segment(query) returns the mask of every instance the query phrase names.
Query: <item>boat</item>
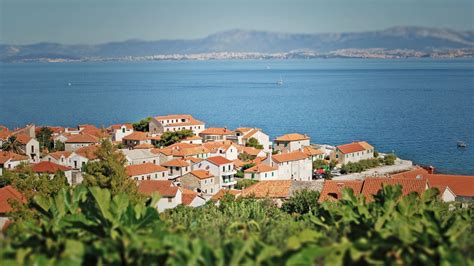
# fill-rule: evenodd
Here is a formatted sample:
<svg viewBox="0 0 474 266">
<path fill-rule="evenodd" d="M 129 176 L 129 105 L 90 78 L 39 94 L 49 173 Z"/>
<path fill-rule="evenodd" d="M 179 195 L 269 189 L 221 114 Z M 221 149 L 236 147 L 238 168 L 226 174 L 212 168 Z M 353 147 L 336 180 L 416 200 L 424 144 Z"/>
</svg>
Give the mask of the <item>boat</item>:
<svg viewBox="0 0 474 266">
<path fill-rule="evenodd" d="M 278 85 L 283 85 L 283 81 L 281 75 L 280 78 L 276 83 Z"/>
<path fill-rule="evenodd" d="M 458 141 L 457 144 L 458 147 L 461 148 L 465 148 L 467 145 L 462 141 Z"/>
</svg>

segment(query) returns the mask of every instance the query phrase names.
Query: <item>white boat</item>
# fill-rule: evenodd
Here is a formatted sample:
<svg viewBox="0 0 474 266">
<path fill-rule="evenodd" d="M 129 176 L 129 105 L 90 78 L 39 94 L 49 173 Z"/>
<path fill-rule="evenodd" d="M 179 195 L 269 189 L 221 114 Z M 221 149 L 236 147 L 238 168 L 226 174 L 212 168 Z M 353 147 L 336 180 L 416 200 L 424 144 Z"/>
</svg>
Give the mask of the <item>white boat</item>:
<svg viewBox="0 0 474 266">
<path fill-rule="evenodd" d="M 275 83 L 278 85 L 283 85 L 283 80 L 281 76 L 280 75 L 280 79 Z"/>
</svg>

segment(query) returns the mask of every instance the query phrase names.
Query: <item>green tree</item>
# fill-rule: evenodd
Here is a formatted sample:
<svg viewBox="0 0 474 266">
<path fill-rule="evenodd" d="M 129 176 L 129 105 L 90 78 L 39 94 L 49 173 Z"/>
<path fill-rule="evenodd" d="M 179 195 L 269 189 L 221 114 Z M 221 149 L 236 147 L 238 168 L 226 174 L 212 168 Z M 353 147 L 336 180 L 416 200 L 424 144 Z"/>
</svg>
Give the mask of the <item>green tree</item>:
<svg viewBox="0 0 474 266">
<path fill-rule="evenodd" d="M 50 151 L 53 150 L 54 147 L 54 143 L 52 139 L 52 133 L 53 133 L 50 128 L 46 127 L 42 127 L 39 131 L 37 135 L 36 134 L 36 139 L 37 139 L 39 143 L 40 149 L 42 151 L 46 149 Z"/>
<path fill-rule="evenodd" d="M 308 190 L 309 189 L 304 189 L 297 192 L 288 200 L 283 203 L 282 208 L 283 211 L 292 214 L 304 214 L 309 213 L 312 211 L 317 211 L 319 206 L 318 201 L 320 194 L 318 191 Z"/>
<path fill-rule="evenodd" d="M 23 152 L 21 148 L 21 143 L 17 140 L 16 136 L 13 135 L 8 138 L 7 141 L 4 142 L 2 146 L 2 150 L 7 151 L 9 151 L 17 153 L 21 153 Z"/>
<path fill-rule="evenodd" d="M 324 162 L 326 161 L 319 159 L 315 159 L 317 160 L 313 161 L 313 170 L 320 169 L 328 167 L 328 165 Z"/>
<path fill-rule="evenodd" d="M 126 161 L 124 154 L 117 149 L 109 140 L 103 140 L 95 153 L 98 160 L 90 161 L 83 167 L 84 175 L 83 183 L 87 186 L 97 186 L 101 188 L 106 188 L 110 189 L 112 194 L 116 195 L 123 192 L 128 194 L 135 200 L 141 200 L 142 198 L 138 191 L 137 186 L 135 181 L 127 176 L 124 165 L 125 165 Z"/>
<path fill-rule="evenodd" d="M 394 165 L 397 158 L 395 154 L 386 154 L 383 159 L 383 163 L 386 165 Z"/>
<path fill-rule="evenodd" d="M 140 121 L 133 123 L 133 129 L 136 131 L 148 132 L 149 130 L 149 123 L 152 119 L 152 117 L 148 117 L 146 118 L 140 120 Z"/>
<path fill-rule="evenodd" d="M 258 182 L 257 180 L 245 179 L 239 179 L 241 180 L 237 180 L 237 184 L 235 185 L 235 189 L 241 189 L 246 188 Z"/>
<path fill-rule="evenodd" d="M 194 134 L 192 130 L 181 130 L 179 131 L 169 132 L 165 132 L 161 135 L 160 144 L 161 146 L 165 146 L 165 147 L 176 143 L 188 137 L 194 136 Z"/>
<path fill-rule="evenodd" d="M 264 148 L 263 145 L 260 144 L 256 138 L 250 137 L 252 138 L 249 138 L 245 145 L 245 146 L 249 147 L 253 147 L 257 149 L 262 149 Z"/>
<path fill-rule="evenodd" d="M 65 149 L 65 144 L 59 140 L 56 140 L 54 143 L 54 149 L 52 150 L 57 151 L 64 151 Z"/>
</svg>

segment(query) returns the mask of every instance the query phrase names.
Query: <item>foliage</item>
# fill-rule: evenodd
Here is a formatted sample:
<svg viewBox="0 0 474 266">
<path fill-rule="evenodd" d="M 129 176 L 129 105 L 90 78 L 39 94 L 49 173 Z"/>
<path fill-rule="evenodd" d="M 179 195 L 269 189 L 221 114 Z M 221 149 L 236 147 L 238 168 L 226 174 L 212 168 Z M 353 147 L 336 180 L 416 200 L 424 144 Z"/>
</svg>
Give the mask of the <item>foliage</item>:
<svg viewBox="0 0 474 266">
<path fill-rule="evenodd" d="M 374 150 L 374 157 L 377 158 L 379 157 L 379 152 L 376 150 Z"/>
<path fill-rule="evenodd" d="M 21 153 L 23 152 L 21 148 L 21 143 L 17 140 L 16 136 L 12 135 L 14 136 L 10 136 L 2 145 L 1 149 L 5 151 L 9 151 L 17 153 Z"/>
<path fill-rule="evenodd" d="M 64 151 L 65 149 L 65 144 L 59 140 L 56 140 L 54 143 L 54 148 L 51 150 L 56 151 Z"/>
<path fill-rule="evenodd" d="M 125 165 L 126 161 L 124 154 L 119 151 L 108 139 L 101 142 L 100 147 L 95 151 L 98 160 L 90 161 L 83 167 L 84 175 L 83 183 L 87 186 L 97 186 L 101 188 L 106 188 L 110 189 L 112 194 L 115 195 L 124 192 L 131 196 L 136 201 L 140 199 L 135 181 L 127 176 L 124 165 Z"/>
<path fill-rule="evenodd" d="M 152 119 L 152 117 L 148 117 L 146 118 L 140 120 L 140 121 L 133 123 L 133 127 L 134 131 L 148 132 L 149 130 L 149 123 Z"/>
<path fill-rule="evenodd" d="M 396 154 L 386 154 L 383 159 L 383 163 L 386 165 L 394 165 L 395 161 L 398 158 L 394 155 Z"/>
<path fill-rule="evenodd" d="M 288 200 L 283 203 L 282 208 L 283 211 L 292 214 L 304 214 L 312 212 L 313 210 L 317 210 L 318 206 L 319 192 L 306 189 L 297 192 Z"/>
<path fill-rule="evenodd" d="M 254 160 L 256 157 L 255 155 L 251 155 L 246 153 L 239 153 L 238 155 L 238 159 L 244 162 L 246 162 Z"/>
<path fill-rule="evenodd" d="M 179 130 L 181 131 L 169 132 L 164 132 L 161 136 L 160 145 L 163 146 L 168 146 L 181 141 L 182 140 L 188 137 L 190 137 L 194 135 L 193 131 L 191 130 Z"/>
<path fill-rule="evenodd" d="M 260 144 L 256 138 L 251 137 L 251 138 L 248 139 L 245 145 L 245 146 L 249 147 L 253 147 L 257 149 L 262 149 L 264 148 L 263 145 Z"/>
<path fill-rule="evenodd" d="M 41 127 L 37 135 L 36 136 L 37 141 L 38 139 L 40 149 L 41 151 L 45 150 L 49 150 L 49 151 L 53 150 L 54 146 L 54 143 L 52 139 L 52 135 L 53 133 L 51 129 L 47 127 Z"/>
<path fill-rule="evenodd" d="M 328 165 L 325 161 L 320 159 L 315 159 L 317 160 L 313 161 L 313 170 L 317 169 L 321 169 L 327 167 L 328 167 Z"/>
<path fill-rule="evenodd" d="M 246 188 L 258 182 L 257 180 L 245 179 L 239 179 L 238 181 L 237 179 L 237 184 L 235 185 L 235 189 L 241 189 Z"/>
</svg>

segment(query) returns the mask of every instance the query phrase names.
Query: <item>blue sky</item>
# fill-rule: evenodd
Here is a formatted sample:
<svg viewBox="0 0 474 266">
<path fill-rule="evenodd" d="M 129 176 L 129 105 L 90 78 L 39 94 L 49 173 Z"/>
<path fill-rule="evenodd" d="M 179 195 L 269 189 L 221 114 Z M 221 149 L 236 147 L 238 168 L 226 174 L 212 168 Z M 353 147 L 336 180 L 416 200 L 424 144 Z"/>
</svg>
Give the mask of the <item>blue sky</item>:
<svg viewBox="0 0 474 266">
<path fill-rule="evenodd" d="M 68 44 L 90 44 L 131 39 L 156 40 L 161 39 L 184 39 L 199 38 L 217 32 L 234 28 L 305 33 L 363 31 L 381 29 L 398 25 L 411 25 L 449 28 L 461 30 L 474 30 L 474 0 L 295 0 L 291 1 L 275 0 L 244 0 L 238 1 L 220 0 L 95 0 L 0 0 L 0 43 L 21 44 L 41 42 L 58 42 Z"/>
</svg>

